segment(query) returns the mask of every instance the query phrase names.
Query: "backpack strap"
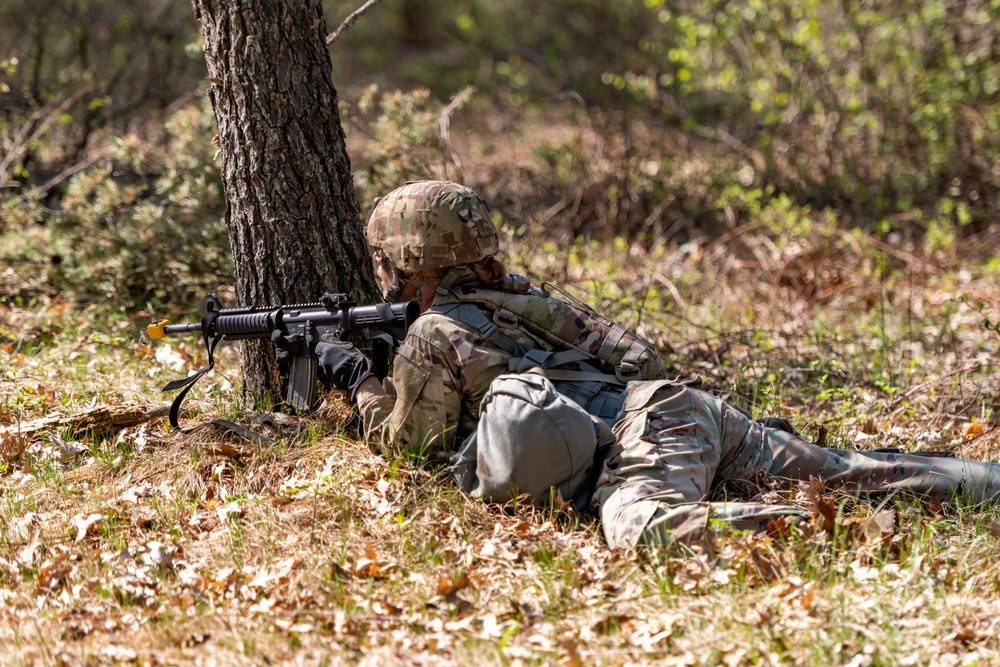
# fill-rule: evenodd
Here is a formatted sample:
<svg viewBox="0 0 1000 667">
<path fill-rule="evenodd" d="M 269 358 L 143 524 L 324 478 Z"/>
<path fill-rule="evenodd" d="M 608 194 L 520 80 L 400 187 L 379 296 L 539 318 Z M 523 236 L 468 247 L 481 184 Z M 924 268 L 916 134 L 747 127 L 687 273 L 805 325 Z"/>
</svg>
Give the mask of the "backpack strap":
<svg viewBox="0 0 1000 667">
<path fill-rule="evenodd" d="M 568 381 L 577 382 L 598 382 L 609 385 L 624 387 L 626 382 L 621 380 L 614 375 L 595 371 L 564 369 L 552 369 L 537 367 L 523 372 L 533 373 L 544 376 L 553 381 L 560 382 Z"/>
<path fill-rule="evenodd" d="M 591 356 L 581 351 L 574 349 L 570 349 L 557 352 L 538 349 L 526 351 L 523 356 L 517 358 L 511 357 L 509 364 L 509 370 L 513 372 L 525 372 L 533 368 L 553 368 L 576 362 L 590 360 Z"/>
<path fill-rule="evenodd" d="M 452 318 L 472 327 L 485 339 L 501 348 L 513 357 L 522 357 L 525 353 L 524 348 L 503 332 L 498 325 L 487 317 L 478 306 L 472 303 L 457 303 L 453 304 L 432 305 L 429 310 Z"/>
<path fill-rule="evenodd" d="M 492 319 L 489 315 L 490 306 L 483 301 L 470 301 L 436 304 L 431 306 L 430 311 L 445 315 L 470 326 L 485 339 L 495 344 L 511 356 L 508 365 L 509 371 L 518 373 L 535 372 L 553 381 L 568 382 L 598 382 L 613 386 L 622 387 L 631 380 L 640 379 L 645 368 L 641 362 L 641 356 L 648 347 L 641 339 L 635 341 L 621 361 L 614 366 L 614 373 L 604 373 L 590 363 L 596 356 L 574 347 L 556 351 L 538 349 L 526 350 L 512 338 L 503 332 L 504 328 L 515 328 L 535 338 L 528 329 L 522 325 L 520 316 L 502 307 L 493 308 Z M 624 327 L 614 324 L 601 346 L 601 351 L 613 350 L 628 332 Z M 575 363 L 580 367 L 573 369 L 562 368 Z"/>
</svg>

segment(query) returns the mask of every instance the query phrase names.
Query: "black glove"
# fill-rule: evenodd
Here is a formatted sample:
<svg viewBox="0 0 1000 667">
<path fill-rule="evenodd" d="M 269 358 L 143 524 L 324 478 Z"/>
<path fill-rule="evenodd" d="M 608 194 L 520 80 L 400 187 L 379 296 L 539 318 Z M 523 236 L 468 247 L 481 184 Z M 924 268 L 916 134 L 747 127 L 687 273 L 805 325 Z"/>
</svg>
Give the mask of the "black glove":
<svg viewBox="0 0 1000 667">
<path fill-rule="evenodd" d="M 335 341 L 316 343 L 315 353 L 319 360 L 319 376 L 325 387 L 347 391 L 349 402 L 354 403 L 358 387 L 369 377 L 374 377 L 372 363 L 350 342 Z"/>
<path fill-rule="evenodd" d="M 277 368 L 282 375 L 286 375 L 290 372 L 291 358 L 295 355 L 301 353 L 302 335 L 297 333 L 286 336 L 279 331 L 273 331 L 271 338 L 272 342 L 275 346 L 275 360 Z"/>
</svg>

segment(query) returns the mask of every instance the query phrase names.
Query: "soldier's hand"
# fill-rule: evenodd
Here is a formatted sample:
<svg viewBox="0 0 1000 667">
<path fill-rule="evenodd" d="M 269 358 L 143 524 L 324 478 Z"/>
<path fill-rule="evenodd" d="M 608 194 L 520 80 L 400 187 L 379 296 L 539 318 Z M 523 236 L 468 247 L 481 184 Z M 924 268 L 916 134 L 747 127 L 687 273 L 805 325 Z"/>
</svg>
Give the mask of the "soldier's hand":
<svg viewBox="0 0 1000 667">
<path fill-rule="evenodd" d="M 319 360 L 319 376 L 324 385 L 328 388 L 347 390 L 350 402 L 355 402 L 357 389 L 368 378 L 374 376 L 371 363 L 364 354 L 349 342 L 338 341 L 328 342 L 318 342 L 314 351 Z"/>
<path fill-rule="evenodd" d="M 283 335 L 280 331 L 273 331 L 271 338 L 272 342 L 275 346 L 275 361 L 279 372 L 283 375 L 287 375 L 290 371 L 291 360 L 292 356 L 301 353 L 302 337 L 300 334 Z"/>
</svg>

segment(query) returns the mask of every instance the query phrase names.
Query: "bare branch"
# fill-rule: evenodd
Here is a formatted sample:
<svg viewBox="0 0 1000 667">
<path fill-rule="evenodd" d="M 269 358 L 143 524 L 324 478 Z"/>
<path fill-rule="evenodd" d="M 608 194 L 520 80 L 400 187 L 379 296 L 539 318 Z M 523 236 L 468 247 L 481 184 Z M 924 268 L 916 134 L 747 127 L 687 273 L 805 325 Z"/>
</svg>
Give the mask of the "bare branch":
<svg viewBox="0 0 1000 667">
<path fill-rule="evenodd" d="M 468 86 L 455 96 L 451 101 L 442 111 L 439 117 L 439 125 L 441 138 L 457 168 L 459 174 L 458 179 L 462 180 L 463 165 L 459 154 L 451 141 L 450 132 L 450 119 L 453 112 L 471 98 L 474 89 L 472 86 Z M 445 168 L 447 172 L 447 164 Z"/>
<path fill-rule="evenodd" d="M 379 0 L 367 0 L 367 2 L 348 16 L 339 27 L 336 31 L 327 36 L 326 43 L 328 45 L 333 43 L 340 38 L 345 31 L 364 13 L 373 6 L 379 2 Z"/>
</svg>

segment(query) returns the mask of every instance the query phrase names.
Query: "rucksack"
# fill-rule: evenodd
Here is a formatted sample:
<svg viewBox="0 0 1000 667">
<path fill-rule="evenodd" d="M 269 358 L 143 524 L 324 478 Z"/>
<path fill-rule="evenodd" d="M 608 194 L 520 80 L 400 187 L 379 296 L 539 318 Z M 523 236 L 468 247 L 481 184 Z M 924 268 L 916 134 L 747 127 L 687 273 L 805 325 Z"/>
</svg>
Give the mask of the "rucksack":
<svg viewBox="0 0 1000 667">
<path fill-rule="evenodd" d="M 595 475 L 595 455 L 600 446 L 610 445 L 615 438 L 608 427 L 573 400 L 559 392 L 550 380 L 541 373 L 531 372 L 518 374 L 502 374 L 492 382 L 480 405 L 480 417 L 476 431 L 467 438 L 452 460 L 452 473 L 463 490 L 474 498 L 503 503 L 523 494 L 538 503 L 545 503 L 553 492 L 580 511 L 588 504 Z"/>
<path fill-rule="evenodd" d="M 602 380 L 623 385 L 632 380 L 661 379 L 664 367 L 651 343 L 596 312 L 589 306 L 551 283 L 543 283 L 541 288 L 531 286 L 527 278 L 509 273 L 501 288 L 485 288 L 466 285 L 453 286 L 438 292 L 431 310 L 453 317 L 474 327 L 486 338 L 506 348 L 517 361 L 512 361 L 512 371 L 522 371 L 534 366 L 553 368 L 584 360 L 596 366 L 601 373 L 609 375 Z M 539 364 L 540 351 L 524 354 L 510 348 L 512 341 L 502 330 L 516 328 L 556 349 Z M 527 358 L 520 368 L 515 366 Z M 468 304 L 476 308 L 462 307 Z"/>
</svg>

